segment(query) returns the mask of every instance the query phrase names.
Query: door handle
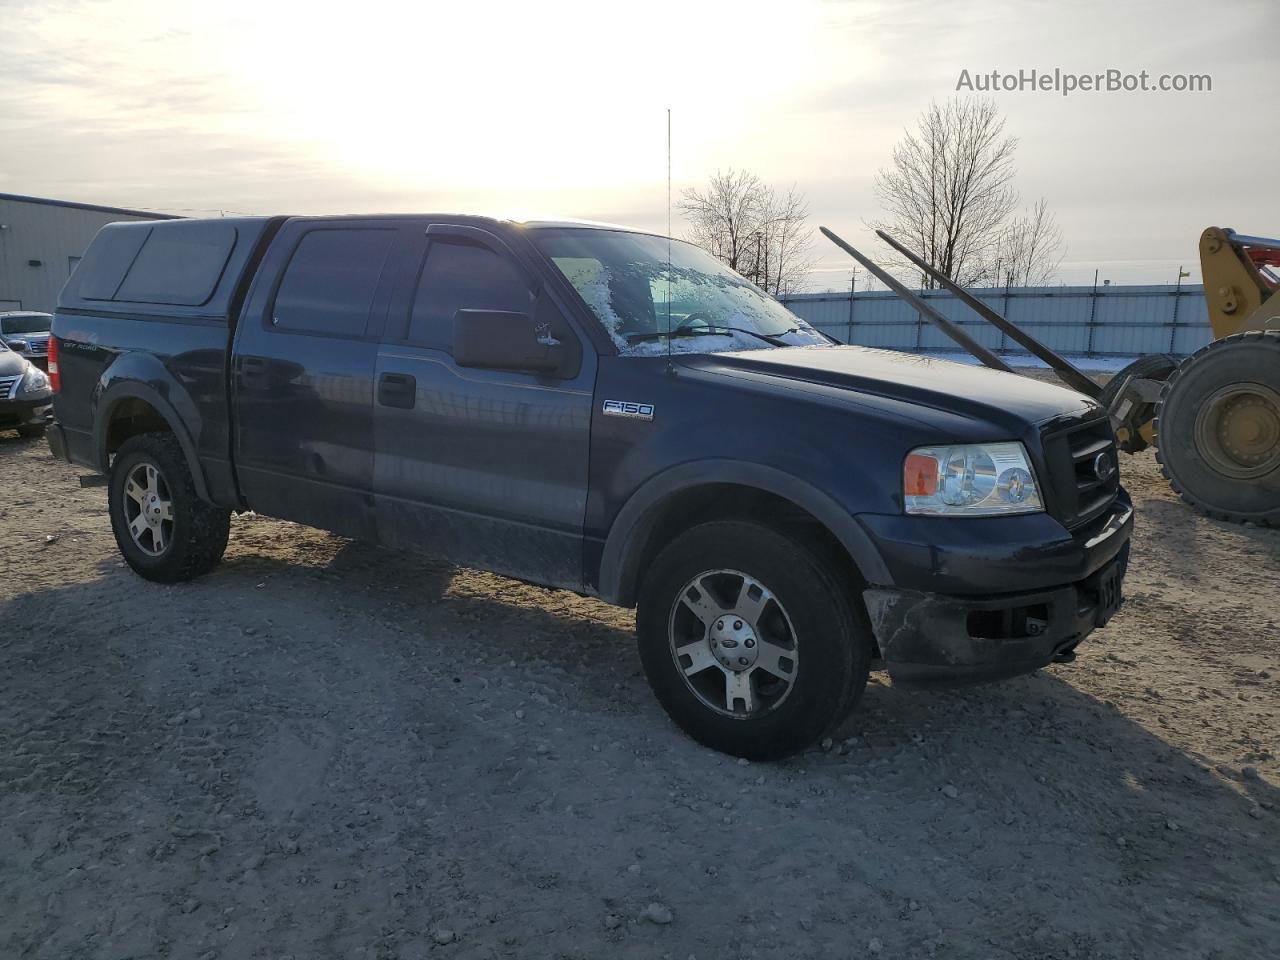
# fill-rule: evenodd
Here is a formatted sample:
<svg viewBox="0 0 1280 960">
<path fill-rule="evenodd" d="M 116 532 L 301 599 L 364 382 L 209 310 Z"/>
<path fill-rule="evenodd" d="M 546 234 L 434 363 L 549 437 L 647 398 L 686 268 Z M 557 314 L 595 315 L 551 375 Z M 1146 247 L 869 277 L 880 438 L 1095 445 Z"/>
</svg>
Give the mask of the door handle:
<svg viewBox="0 0 1280 960">
<path fill-rule="evenodd" d="M 380 376 L 378 384 L 377 398 L 380 405 L 405 409 L 410 409 L 414 407 L 416 400 L 416 379 L 412 375 L 393 373 L 385 373 Z"/>
</svg>

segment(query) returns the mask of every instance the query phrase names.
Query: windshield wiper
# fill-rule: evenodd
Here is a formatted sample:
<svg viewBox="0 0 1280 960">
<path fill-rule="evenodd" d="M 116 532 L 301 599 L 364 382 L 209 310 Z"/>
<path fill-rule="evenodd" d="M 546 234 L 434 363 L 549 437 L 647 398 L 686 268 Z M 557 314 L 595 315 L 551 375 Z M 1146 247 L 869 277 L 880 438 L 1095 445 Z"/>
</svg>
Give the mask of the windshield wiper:
<svg viewBox="0 0 1280 960">
<path fill-rule="evenodd" d="M 720 325 L 701 327 L 688 326 L 683 324 L 672 329 L 669 333 L 665 331 L 643 332 L 626 335 L 628 343 L 656 340 L 666 337 L 697 336 L 709 335 L 728 336 L 734 333 L 743 333 L 760 339 L 774 346 L 788 346 L 776 337 L 795 332 L 797 328 L 786 330 L 777 335 L 766 334 L 745 328 Z"/>
<path fill-rule="evenodd" d="M 730 333 L 728 328 L 696 327 L 681 325 L 669 331 L 638 332 L 625 335 L 625 339 L 630 343 L 656 340 L 667 337 L 714 335 L 728 336 Z"/>
</svg>

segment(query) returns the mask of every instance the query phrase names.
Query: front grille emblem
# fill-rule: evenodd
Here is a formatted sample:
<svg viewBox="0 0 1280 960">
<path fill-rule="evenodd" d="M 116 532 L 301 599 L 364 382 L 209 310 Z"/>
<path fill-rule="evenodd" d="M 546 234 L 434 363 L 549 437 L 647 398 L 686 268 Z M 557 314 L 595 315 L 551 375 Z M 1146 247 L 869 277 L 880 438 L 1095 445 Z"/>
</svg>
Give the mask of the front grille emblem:
<svg viewBox="0 0 1280 960">
<path fill-rule="evenodd" d="M 1114 460 L 1108 451 L 1103 451 L 1094 458 L 1093 465 L 1093 471 L 1096 477 L 1100 481 L 1105 482 L 1114 474 L 1116 467 Z"/>
</svg>

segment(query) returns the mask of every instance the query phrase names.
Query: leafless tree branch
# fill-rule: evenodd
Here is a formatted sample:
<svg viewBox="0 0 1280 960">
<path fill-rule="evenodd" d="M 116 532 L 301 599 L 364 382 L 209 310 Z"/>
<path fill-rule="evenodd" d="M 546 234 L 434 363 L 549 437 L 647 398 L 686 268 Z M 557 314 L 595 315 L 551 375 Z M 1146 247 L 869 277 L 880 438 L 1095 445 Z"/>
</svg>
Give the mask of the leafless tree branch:
<svg viewBox="0 0 1280 960">
<path fill-rule="evenodd" d="M 765 184 L 754 173 L 730 170 L 726 172 L 717 172 L 704 190 L 686 189 L 678 206 L 689 225 L 686 237 L 776 297 L 801 288 L 812 265 L 809 255 L 812 233 L 807 224 L 808 206 L 804 196 L 793 186 L 784 194 Z"/>
<path fill-rule="evenodd" d="M 1004 134 L 1004 122 L 992 100 L 955 97 L 941 105 L 933 103 L 919 119 L 916 131 L 907 131 L 894 150 L 891 166 L 878 174 L 873 188 L 889 216 L 873 224 L 913 247 L 944 274 L 962 284 L 972 284 L 987 272 L 991 252 L 1004 236 L 1005 224 L 1019 200 L 1013 184 L 1016 138 Z M 934 284 L 927 278 L 921 278 L 926 287 Z"/>
</svg>

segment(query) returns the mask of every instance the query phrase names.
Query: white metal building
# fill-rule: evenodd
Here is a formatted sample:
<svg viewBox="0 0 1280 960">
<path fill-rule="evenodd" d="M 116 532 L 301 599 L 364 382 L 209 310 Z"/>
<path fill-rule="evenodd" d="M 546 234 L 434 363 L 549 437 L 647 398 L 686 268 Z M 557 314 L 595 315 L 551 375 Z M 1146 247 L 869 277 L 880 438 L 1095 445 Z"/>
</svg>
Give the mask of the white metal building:
<svg viewBox="0 0 1280 960">
<path fill-rule="evenodd" d="M 59 292 L 95 234 L 105 224 L 121 220 L 172 219 L 166 215 L 112 207 L 0 193 L 0 311 L 20 309 L 53 312 Z"/>
</svg>

